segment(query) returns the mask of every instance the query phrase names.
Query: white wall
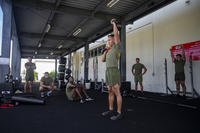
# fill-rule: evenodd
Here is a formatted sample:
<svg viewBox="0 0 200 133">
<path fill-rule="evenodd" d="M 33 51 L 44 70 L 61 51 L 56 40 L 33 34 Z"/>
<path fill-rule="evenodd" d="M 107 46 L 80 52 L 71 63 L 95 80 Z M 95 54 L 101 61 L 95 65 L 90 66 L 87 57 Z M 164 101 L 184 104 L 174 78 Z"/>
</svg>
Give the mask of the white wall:
<svg viewBox="0 0 200 133">
<path fill-rule="evenodd" d="M 43 75 L 44 77 L 44 72 L 48 72 L 55 71 L 55 60 L 45 59 L 33 59 L 32 62 L 36 64 L 36 70 L 34 71 L 38 72 L 38 80 L 40 80 Z M 29 60 L 25 59 L 22 59 L 21 62 L 21 75 L 24 81 L 25 75 L 25 63 Z"/>
<path fill-rule="evenodd" d="M 43 75 L 44 77 L 44 72 L 49 72 L 50 74 L 51 71 L 55 71 L 55 60 L 36 60 L 35 62 L 36 66 L 36 70 L 34 71 L 38 72 L 38 80 L 40 80 Z"/>
<path fill-rule="evenodd" d="M 126 57 L 127 61 L 127 80 L 132 82 L 132 90 L 134 87 L 133 77 L 130 69 L 135 62 L 135 58 L 137 57 L 141 58 L 141 62 L 146 66 L 148 70 L 144 78 L 144 90 L 154 92 L 166 92 L 165 88 L 164 61 L 165 57 L 168 61 L 168 73 L 169 87 L 173 90 L 175 90 L 174 75 L 174 65 L 172 63 L 169 50 L 172 45 L 180 44 L 200 40 L 200 0 L 189 0 L 191 1 L 189 5 L 185 4 L 185 0 L 178 0 L 173 3 L 161 9 L 138 20 L 134 22 L 133 26 L 129 25 L 127 27 L 127 47 L 126 45 L 127 55 Z M 200 62 L 196 61 L 194 64 L 194 83 L 195 87 L 200 94 Z M 105 79 L 105 63 L 101 63 L 101 58 L 99 55 L 98 60 L 98 81 L 101 81 L 102 78 Z M 190 76 L 189 71 L 189 63 L 187 62 L 185 67 L 187 91 L 191 92 Z M 89 79 L 94 80 L 93 58 L 89 58 Z M 82 65 L 81 70 L 82 71 L 84 70 Z"/>
<path fill-rule="evenodd" d="M 196 41 L 200 40 L 200 0 L 191 0 L 190 5 L 186 5 L 184 0 L 179 0 L 143 18 L 135 22 L 134 23 L 134 30 L 127 34 L 127 79 L 131 79 L 133 85 L 134 85 L 133 81 L 133 77 L 131 73 L 130 73 L 132 65 L 137 57 L 141 58 L 141 62 L 147 66 L 148 71 L 144 78 L 144 88 L 146 91 L 161 92 L 165 92 L 164 64 L 164 59 L 167 58 L 168 62 L 168 71 L 169 87 L 175 91 L 174 74 L 174 65 L 172 64 L 169 50 L 172 45 Z M 195 87 L 200 93 L 200 76 L 199 78 L 200 72 L 200 62 L 194 62 L 194 78 Z M 191 91 L 190 82 L 189 67 L 187 62 L 185 69 L 186 73 L 186 83 L 188 90 Z M 156 74 L 153 76 L 152 74 Z"/>
<path fill-rule="evenodd" d="M 144 77 L 145 89 L 149 91 L 155 86 L 155 82 L 152 81 L 157 77 L 152 75 L 155 74 L 154 66 L 155 67 L 154 61 L 154 57 L 153 52 L 154 54 L 153 43 L 153 36 L 152 29 L 152 25 L 151 23 L 135 30 L 127 35 L 127 59 L 126 57 L 127 65 L 127 79 L 128 81 L 132 81 L 132 86 L 134 85 L 133 83 L 134 79 L 131 72 L 132 66 L 135 62 L 135 58 L 137 58 L 137 57 L 141 59 L 141 63 L 142 63 L 146 66 L 148 70 L 145 76 Z M 156 84 L 158 84 L 157 82 Z"/>
</svg>

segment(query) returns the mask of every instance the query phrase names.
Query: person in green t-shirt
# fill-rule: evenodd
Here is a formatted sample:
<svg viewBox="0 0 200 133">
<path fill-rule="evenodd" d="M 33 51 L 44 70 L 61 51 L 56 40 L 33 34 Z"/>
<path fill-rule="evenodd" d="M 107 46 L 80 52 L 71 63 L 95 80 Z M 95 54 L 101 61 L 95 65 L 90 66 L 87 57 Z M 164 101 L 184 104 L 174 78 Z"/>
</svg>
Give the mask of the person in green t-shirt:
<svg viewBox="0 0 200 133">
<path fill-rule="evenodd" d="M 183 51 L 182 52 L 182 56 L 181 54 L 177 54 L 175 58 L 173 58 L 173 55 L 172 58 L 173 62 L 175 65 L 175 80 L 176 84 L 177 96 L 180 96 L 180 86 L 182 87 L 183 93 L 184 98 L 186 95 L 186 90 L 185 79 L 185 75 L 184 68 L 186 61 L 185 56 L 185 52 L 183 46 L 182 47 Z M 172 51 L 171 54 L 172 55 Z"/>
<path fill-rule="evenodd" d="M 41 97 L 44 97 L 46 93 L 47 96 L 50 96 L 52 94 L 52 90 L 53 92 L 56 88 L 56 86 L 54 86 L 54 83 L 52 78 L 50 76 L 49 78 L 49 73 L 47 72 L 45 72 L 43 77 L 41 78 L 40 83 L 39 91 L 41 92 Z"/>
<path fill-rule="evenodd" d="M 141 90 L 142 93 L 143 91 L 143 83 L 142 85 L 143 79 L 143 75 L 146 73 L 147 69 L 144 65 L 140 63 L 140 59 L 138 58 L 136 58 L 136 65 L 135 63 L 132 67 L 132 74 L 134 75 L 135 87 L 136 93 L 138 89 L 138 82 L 139 82 Z"/>
<path fill-rule="evenodd" d="M 89 96 L 86 92 L 85 87 L 81 84 L 77 84 L 74 82 L 74 78 L 72 77 L 71 76 L 68 80 L 68 82 L 66 88 L 66 95 L 68 99 L 69 100 L 73 101 L 78 100 L 80 100 L 80 103 L 84 103 L 85 101 L 89 101 L 93 100 L 93 99 L 89 97 Z"/>
<path fill-rule="evenodd" d="M 26 73 L 25 79 L 26 81 L 24 87 L 24 91 L 25 93 L 30 92 L 32 92 L 32 84 L 34 80 L 34 71 L 36 68 L 36 67 L 35 63 L 32 63 L 32 58 L 30 57 L 28 57 L 28 61 L 29 62 L 25 63 Z"/>
<path fill-rule="evenodd" d="M 112 115 L 110 118 L 112 120 L 118 120 L 122 118 L 122 111 L 121 113 L 122 107 L 122 97 L 120 91 L 120 83 L 121 85 L 120 76 L 120 72 L 118 68 L 118 66 L 120 55 L 120 40 L 119 33 L 115 19 L 113 19 L 112 18 L 111 23 L 113 27 L 113 34 L 109 34 L 108 36 L 107 47 L 104 51 L 102 57 L 102 62 L 106 62 L 106 82 L 108 89 L 109 94 L 108 96 L 109 106 L 109 110 L 102 113 L 102 116 Z M 117 114 L 113 116 L 113 109 L 114 109 L 113 107 L 115 98 L 116 96 L 117 102 Z"/>
</svg>

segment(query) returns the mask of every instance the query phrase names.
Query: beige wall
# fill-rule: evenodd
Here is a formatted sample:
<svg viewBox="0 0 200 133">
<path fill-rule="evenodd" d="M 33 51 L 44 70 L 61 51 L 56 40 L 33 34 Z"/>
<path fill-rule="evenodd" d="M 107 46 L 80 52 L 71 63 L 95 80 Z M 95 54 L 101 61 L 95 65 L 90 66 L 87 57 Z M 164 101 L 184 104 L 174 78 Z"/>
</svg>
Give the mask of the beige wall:
<svg viewBox="0 0 200 133">
<path fill-rule="evenodd" d="M 74 52 L 72 56 L 72 76 L 73 76 L 75 80 L 82 80 L 84 77 L 84 68 L 83 70 L 84 66 L 83 68 L 84 65 L 82 59 L 83 55 L 83 52 L 79 52 L 81 51 L 77 52 Z"/>
<path fill-rule="evenodd" d="M 142 62 L 148 67 L 148 71 L 144 78 L 144 82 L 145 90 L 149 91 L 158 92 L 165 92 L 164 64 L 164 59 L 167 58 L 168 62 L 169 85 L 171 89 L 175 89 L 174 78 L 174 65 L 172 64 L 169 49 L 172 45 L 177 44 L 190 42 L 200 40 L 200 0 L 191 0 L 190 5 L 186 5 L 184 0 L 178 0 L 172 4 L 157 11 L 135 22 L 134 23 L 134 30 L 127 34 L 127 79 L 131 79 L 133 81 L 133 78 L 130 72 L 131 71 L 131 67 L 136 57 L 140 57 Z M 200 62 L 195 62 L 194 64 L 195 76 L 194 74 L 195 83 L 195 87 L 199 92 L 200 84 L 200 69 L 199 71 L 200 66 Z M 185 69 L 186 73 L 186 83 L 189 91 L 191 91 L 190 82 L 189 67 L 187 62 Z M 154 73 L 156 75 L 151 75 Z M 132 86 L 134 84 L 132 81 Z"/>
</svg>

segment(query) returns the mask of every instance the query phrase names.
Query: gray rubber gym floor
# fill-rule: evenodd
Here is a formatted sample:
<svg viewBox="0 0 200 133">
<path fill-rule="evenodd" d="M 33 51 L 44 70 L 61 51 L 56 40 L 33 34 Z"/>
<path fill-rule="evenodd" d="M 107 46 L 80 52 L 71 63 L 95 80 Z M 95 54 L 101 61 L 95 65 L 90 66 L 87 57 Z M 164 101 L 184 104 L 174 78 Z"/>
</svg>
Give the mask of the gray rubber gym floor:
<svg viewBox="0 0 200 133">
<path fill-rule="evenodd" d="M 88 93 L 96 100 L 82 104 L 78 102 L 71 102 L 66 99 L 64 92 L 57 92 L 52 96 L 46 99 L 46 105 L 38 105 L 22 104 L 16 107 L 9 109 L 0 109 L 0 132 L 3 133 L 148 133 L 188 133 L 188 132 L 192 133 L 199 132 L 200 111 L 198 106 L 196 109 L 179 106 L 177 104 L 173 104 L 158 102 L 154 100 L 150 99 L 143 99 L 142 96 L 138 98 L 134 98 L 126 97 L 123 98 L 123 105 L 124 119 L 117 121 L 112 121 L 108 118 L 103 118 L 100 114 L 107 109 L 107 94 L 105 93 L 103 94 L 95 90 L 90 90 Z M 166 97 L 162 97 L 157 94 L 144 93 L 144 96 L 150 98 L 162 100 L 170 102 L 174 102 L 188 104 L 192 105 L 192 107 L 200 104 L 199 100 L 187 100 L 170 96 Z"/>
</svg>

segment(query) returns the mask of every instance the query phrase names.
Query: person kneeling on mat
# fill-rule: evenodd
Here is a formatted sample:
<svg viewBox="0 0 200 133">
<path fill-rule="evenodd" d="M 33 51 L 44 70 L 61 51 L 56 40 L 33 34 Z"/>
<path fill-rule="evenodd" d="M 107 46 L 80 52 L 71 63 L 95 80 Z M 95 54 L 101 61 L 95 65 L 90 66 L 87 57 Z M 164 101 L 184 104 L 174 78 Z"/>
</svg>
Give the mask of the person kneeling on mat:
<svg viewBox="0 0 200 133">
<path fill-rule="evenodd" d="M 52 78 L 50 76 L 49 78 L 49 73 L 47 72 L 45 72 L 43 77 L 41 78 L 40 83 L 39 91 L 41 92 L 41 97 L 49 96 L 52 94 L 52 90 L 53 92 L 56 88 L 56 86 L 54 86 L 54 83 Z"/>
<path fill-rule="evenodd" d="M 93 100 L 93 99 L 89 97 L 85 90 L 85 87 L 84 86 L 80 84 L 76 84 L 74 81 L 74 79 L 75 78 L 71 77 L 67 80 L 69 81 L 66 87 L 66 95 L 68 99 L 68 100 L 77 101 L 75 100 L 80 100 L 80 103 L 84 103 L 85 101 L 89 101 Z M 85 100 L 84 98 L 85 96 Z"/>
</svg>

